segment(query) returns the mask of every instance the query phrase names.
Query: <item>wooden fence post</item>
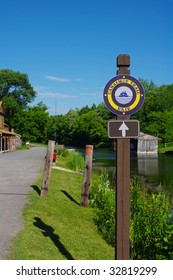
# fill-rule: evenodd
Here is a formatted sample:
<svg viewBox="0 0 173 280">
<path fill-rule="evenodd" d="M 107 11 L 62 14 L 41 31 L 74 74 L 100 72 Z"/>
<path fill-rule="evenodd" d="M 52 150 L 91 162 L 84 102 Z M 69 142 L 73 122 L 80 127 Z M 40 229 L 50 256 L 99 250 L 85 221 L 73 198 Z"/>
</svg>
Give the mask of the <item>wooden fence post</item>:
<svg viewBox="0 0 173 280">
<path fill-rule="evenodd" d="M 55 141 L 53 141 L 49 140 L 48 144 L 47 153 L 45 159 L 45 164 L 43 177 L 41 193 L 40 195 L 43 196 L 47 196 L 48 192 L 49 178 L 50 180 L 51 168 L 53 159 L 53 155 L 55 143 Z"/>
<path fill-rule="evenodd" d="M 93 150 L 93 146 L 91 145 L 86 145 L 85 158 L 85 164 L 84 177 L 82 185 L 82 190 L 81 201 L 80 205 L 84 207 L 88 207 L 88 201 L 90 185 L 90 180 L 92 169 L 92 162 Z"/>
</svg>

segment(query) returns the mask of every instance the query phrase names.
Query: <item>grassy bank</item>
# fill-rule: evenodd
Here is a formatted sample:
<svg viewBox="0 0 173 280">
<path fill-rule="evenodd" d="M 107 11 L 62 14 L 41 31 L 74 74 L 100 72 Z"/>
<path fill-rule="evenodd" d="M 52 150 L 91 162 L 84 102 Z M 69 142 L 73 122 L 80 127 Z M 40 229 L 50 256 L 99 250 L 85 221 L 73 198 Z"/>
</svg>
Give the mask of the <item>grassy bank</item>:
<svg viewBox="0 0 173 280">
<path fill-rule="evenodd" d="M 97 228 L 94 222 L 95 210 L 92 208 L 86 208 L 80 207 L 80 199 L 83 176 L 82 174 L 69 173 L 64 171 L 52 169 L 48 196 L 44 198 L 39 196 L 42 182 L 42 174 L 36 183 L 32 187 L 28 198 L 28 202 L 23 211 L 24 228 L 15 238 L 10 250 L 9 259 L 13 259 L 17 260 L 21 259 L 26 260 L 34 260 L 38 259 L 43 260 L 66 260 L 70 259 L 79 260 L 107 260 L 114 259 L 114 249 L 106 243 L 98 232 Z M 57 161 L 61 166 L 66 166 L 64 157 L 58 156 Z"/>
<path fill-rule="evenodd" d="M 159 147 L 158 152 L 164 154 L 162 153 L 173 152 L 173 146 L 169 146 L 165 147 Z"/>
</svg>

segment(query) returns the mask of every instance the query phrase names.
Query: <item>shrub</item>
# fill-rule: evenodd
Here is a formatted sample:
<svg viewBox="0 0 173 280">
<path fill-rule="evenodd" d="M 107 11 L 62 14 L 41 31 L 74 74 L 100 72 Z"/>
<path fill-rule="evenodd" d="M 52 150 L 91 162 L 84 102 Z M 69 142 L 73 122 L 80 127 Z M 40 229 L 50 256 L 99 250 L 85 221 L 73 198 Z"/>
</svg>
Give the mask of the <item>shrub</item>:
<svg viewBox="0 0 173 280">
<path fill-rule="evenodd" d="M 160 193 L 153 193 L 149 194 L 145 189 L 141 192 L 141 186 L 138 184 L 131 184 L 131 222 L 130 229 L 131 251 L 131 258 L 140 260 L 141 259 L 171 259 L 173 256 L 173 224 L 171 223 L 170 204 L 168 198 L 166 194 Z"/>
<path fill-rule="evenodd" d="M 78 171 L 84 171 L 84 159 L 82 155 L 77 152 L 71 152 L 68 156 L 67 165 L 71 170 Z"/>
<path fill-rule="evenodd" d="M 113 246 L 114 246 L 115 242 L 115 193 L 110 187 L 109 181 L 104 175 L 100 175 L 100 182 L 95 183 L 92 187 L 90 193 L 90 204 L 91 206 L 96 208 L 97 210 L 96 211 L 95 222 L 99 230 L 103 237 L 107 242 Z"/>
<path fill-rule="evenodd" d="M 164 193 L 148 193 L 146 188 L 141 190 L 141 185 L 133 181 L 130 187 L 130 233 L 131 259 L 141 260 L 144 259 L 173 259 L 173 224 L 171 219 L 169 198 Z M 114 247 L 115 241 L 115 191 L 110 188 L 110 184 L 108 179 L 101 174 L 99 181 L 92 185 L 90 193 L 90 205 L 96 209 L 96 216 L 95 221 L 101 234 L 106 241 Z"/>
<path fill-rule="evenodd" d="M 66 157 L 70 154 L 69 153 L 67 149 L 58 149 L 57 154 L 61 156 Z"/>
</svg>

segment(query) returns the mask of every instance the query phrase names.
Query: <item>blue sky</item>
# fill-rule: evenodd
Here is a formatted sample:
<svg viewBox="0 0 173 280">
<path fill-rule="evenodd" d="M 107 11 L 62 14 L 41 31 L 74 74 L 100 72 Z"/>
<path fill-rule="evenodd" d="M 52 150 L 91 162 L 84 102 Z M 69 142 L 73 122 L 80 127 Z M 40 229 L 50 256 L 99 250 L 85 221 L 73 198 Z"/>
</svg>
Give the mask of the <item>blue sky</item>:
<svg viewBox="0 0 173 280">
<path fill-rule="evenodd" d="M 86 105 L 90 106 L 94 103 L 97 105 L 103 101 L 103 91 L 106 84 L 116 73 L 116 57 L 120 54 L 129 54 L 131 58 L 131 75 L 138 79 L 139 77 L 148 80 L 153 80 L 156 85 L 173 84 L 173 34 L 172 30 L 173 24 L 173 1 L 131 0 L 118 1 L 114 0 L 70 0 L 14 0 L 1 0 L 0 17 L 0 69 L 8 68 L 28 75 L 30 82 L 37 92 L 37 97 L 33 104 L 43 101 L 48 107 L 50 115 L 68 113 L 70 108 L 81 108 Z"/>
</svg>

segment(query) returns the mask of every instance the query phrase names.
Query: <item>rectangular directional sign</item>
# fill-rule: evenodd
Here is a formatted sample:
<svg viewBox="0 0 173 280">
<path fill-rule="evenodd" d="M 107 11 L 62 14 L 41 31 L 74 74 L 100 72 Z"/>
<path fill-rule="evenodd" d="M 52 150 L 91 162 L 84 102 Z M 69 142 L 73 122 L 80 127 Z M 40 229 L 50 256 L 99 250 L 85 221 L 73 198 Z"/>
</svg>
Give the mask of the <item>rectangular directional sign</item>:
<svg viewBox="0 0 173 280">
<path fill-rule="evenodd" d="M 108 137 L 111 138 L 123 138 L 121 139 L 128 138 L 136 138 L 138 137 L 140 132 L 139 125 L 139 121 L 135 120 L 110 120 L 108 123 Z"/>
</svg>

